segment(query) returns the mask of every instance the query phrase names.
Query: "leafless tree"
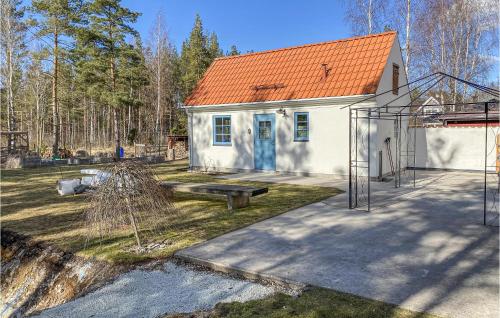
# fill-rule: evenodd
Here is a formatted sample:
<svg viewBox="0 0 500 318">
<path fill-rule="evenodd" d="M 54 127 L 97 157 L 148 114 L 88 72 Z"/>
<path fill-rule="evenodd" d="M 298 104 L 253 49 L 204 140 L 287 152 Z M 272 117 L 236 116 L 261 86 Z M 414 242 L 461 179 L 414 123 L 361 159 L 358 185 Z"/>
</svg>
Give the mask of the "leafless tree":
<svg viewBox="0 0 500 318">
<path fill-rule="evenodd" d="M 405 64 L 405 71 L 411 79 L 434 72 L 441 71 L 468 80 L 483 83 L 488 82 L 493 63 L 498 63 L 498 36 L 499 2 L 495 0 L 432 0 L 414 1 L 410 0 L 389 2 L 385 5 L 374 0 L 355 0 L 348 2 L 346 18 L 350 23 L 355 34 L 364 34 L 382 31 L 382 25 L 398 31 Z M 434 92 L 441 101 L 455 103 L 465 99 L 471 92 L 466 85 L 460 85 L 457 81 L 447 80 L 439 83 L 438 89 Z"/>
<path fill-rule="evenodd" d="M 165 18 L 163 13 L 159 11 L 156 16 L 155 20 L 150 33 L 150 39 L 147 50 L 146 61 L 150 73 L 151 81 L 150 79 L 151 87 L 150 92 L 155 101 L 155 115 L 151 118 L 154 118 L 154 132 L 157 138 L 156 143 L 160 145 L 161 134 L 163 126 L 162 115 L 166 112 L 168 102 L 169 88 L 168 78 L 171 72 L 171 66 L 170 45 L 167 34 Z"/>
<path fill-rule="evenodd" d="M 346 19 L 350 24 L 354 35 L 363 35 L 375 33 L 383 31 L 385 26 L 385 12 L 387 1 L 381 0 L 354 0 L 350 1 L 346 1 Z"/>
<path fill-rule="evenodd" d="M 16 119 L 16 90 L 19 85 L 21 64 L 25 54 L 25 26 L 20 19 L 24 13 L 19 1 L 13 0 L 2 0 L 0 3 L 0 38 L 2 63 L 1 72 L 2 85 L 5 89 L 6 93 L 6 101 L 7 129 L 10 131 L 15 131 L 17 122 Z M 8 141 L 10 147 L 15 148 L 15 138 Z"/>
<path fill-rule="evenodd" d="M 411 0 L 407 0 L 406 5 L 406 14 L 405 43 L 405 71 L 407 75 L 408 73 L 410 61 L 410 40 L 411 10 Z"/>
<path fill-rule="evenodd" d="M 36 57 L 32 57 L 32 62 L 28 67 L 28 71 L 25 88 L 27 90 L 25 95 L 29 97 L 29 104 L 31 104 L 29 108 L 30 113 L 34 112 L 34 117 L 30 117 L 29 125 L 34 129 L 30 129 L 30 140 L 35 139 L 37 150 L 39 153 L 43 140 L 44 133 L 43 130 L 43 124 L 46 117 L 47 107 L 47 99 L 49 94 L 48 90 L 50 81 L 51 80 L 43 68 L 40 59 Z M 36 138 L 31 137 L 35 133 Z"/>
<path fill-rule="evenodd" d="M 108 166 L 102 170 L 110 173 L 110 177 L 90 195 L 90 203 L 85 214 L 89 236 L 97 232 L 101 238 L 106 235 L 111 235 L 114 230 L 128 225 L 132 228 L 138 247 L 142 248 L 141 232 L 162 230 L 169 222 L 170 218 L 177 212 L 166 189 L 162 188 L 152 169 L 143 163 L 136 161 L 123 161 Z"/>
<path fill-rule="evenodd" d="M 437 71 L 442 71 L 457 77 L 478 82 L 485 82 L 488 78 L 488 70 L 491 66 L 492 57 L 498 49 L 498 2 L 491 0 L 478 1 L 462 0 L 428 0 L 415 18 L 415 66 L 421 74 Z M 438 91 L 442 102 L 450 102 L 454 103 L 466 97 L 468 93 L 466 86 L 460 87 L 456 81 L 444 82 Z"/>
</svg>

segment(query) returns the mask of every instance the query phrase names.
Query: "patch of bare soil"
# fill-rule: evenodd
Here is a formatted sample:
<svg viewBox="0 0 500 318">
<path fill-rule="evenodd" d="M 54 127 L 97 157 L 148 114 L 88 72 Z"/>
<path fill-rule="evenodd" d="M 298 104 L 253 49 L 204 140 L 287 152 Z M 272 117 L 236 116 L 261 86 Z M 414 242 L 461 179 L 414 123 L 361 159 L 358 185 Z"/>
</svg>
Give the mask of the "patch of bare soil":
<svg viewBox="0 0 500 318">
<path fill-rule="evenodd" d="M 43 243 L 34 241 L 29 238 L 10 231 L 2 230 L 0 255 L 1 259 L 1 307 L 0 312 L 2 317 L 17 317 L 29 315 L 66 302 L 96 289 L 127 269 L 122 266 L 117 266 L 105 262 L 82 258 Z"/>
</svg>

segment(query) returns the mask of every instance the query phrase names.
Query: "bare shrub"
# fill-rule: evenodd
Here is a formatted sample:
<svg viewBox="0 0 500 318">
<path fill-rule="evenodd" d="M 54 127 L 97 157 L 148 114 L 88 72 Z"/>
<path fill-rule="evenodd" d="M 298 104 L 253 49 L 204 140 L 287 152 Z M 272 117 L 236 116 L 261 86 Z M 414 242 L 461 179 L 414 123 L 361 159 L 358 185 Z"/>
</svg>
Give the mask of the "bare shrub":
<svg viewBox="0 0 500 318">
<path fill-rule="evenodd" d="M 141 238 L 141 232 L 165 230 L 170 220 L 177 212 L 167 190 L 162 187 L 151 168 L 138 161 L 122 161 L 108 166 L 102 170 L 110 173 L 109 178 L 90 194 L 90 203 L 85 214 L 89 235 L 95 234 L 96 230 L 101 238 L 106 235 L 110 236 L 114 230 L 125 227 L 129 227 L 133 230 L 138 247 L 142 249 Z"/>
<path fill-rule="evenodd" d="M 5 167 L 8 169 L 15 169 L 22 168 L 22 157 L 19 155 L 9 155 L 6 160 Z"/>
</svg>

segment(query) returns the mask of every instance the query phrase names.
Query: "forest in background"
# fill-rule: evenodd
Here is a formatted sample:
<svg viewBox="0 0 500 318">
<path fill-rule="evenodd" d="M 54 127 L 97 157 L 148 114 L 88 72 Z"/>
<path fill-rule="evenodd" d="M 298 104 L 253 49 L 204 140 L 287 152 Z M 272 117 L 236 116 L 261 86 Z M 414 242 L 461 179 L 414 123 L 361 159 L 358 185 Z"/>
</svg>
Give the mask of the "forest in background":
<svg viewBox="0 0 500 318">
<path fill-rule="evenodd" d="M 186 134 L 186 116 L 183 109 L 179 107 L 213 60 L 219 56 L 240 54 L 234 45 L 226 53 L 221 49 L 215 32 L 208 33 L 204 28 L 200 16 L 196 16 L 191 33 L 183 43 L 179 53 L 168 39 L 166 22 L 163 14 L 159 11 L 150 28 L 150 34 L 145 44 L 133 25 L 140 13 L 132 11 L 122 6 L 119 0 L 33 0 L 30 7 L 23 6 L 20 0 L 1 0 L 2 63 L 1 70 L 1 126 L 3 131 L 29 131 L 30 148 L 41 153 L 53 153 L 61 148 L 75 149 L 108 148 L 139 142 L 147 144 L 165 144 L 165 136 L 170 135 Z"/>
<path fill-rule="evenodd" d="M 143 41 L 133 26 L 140 14 L 122 6 L 119 0 L 33 0 L 29 6 L 23 6 L 21 0 L 0 0 L 1 10 L 1 80 L 0 93 L 1 131 L 29 131 L 30 148 L 41 153 L 52 153 L 60 149 L 118 148 L 122 145 L 137 143 L 155 144 L 164 143 L 167 135 L 187 134 L 186 114 L 180 106 L 214 59 L 221 56 L 241 54 L 234 45 L 225 52 L 219 45 L 217 33 L 204 30 L 200 16 L 195 17 L 191 33 L 179 49 L 169 41 L 166 30 L 168 23 L 160 11 L 151 25 L 149 37 Z M 498 80 L 492 82 L 490 74 L 493 64 L 498 64 L 498 2 L 494 0 L 393 0 L 354 0 L 345 2 L 346 20 L 352 27 L 353 36 L 392 30 L 398 31 L 406 68 L 410 80 L 438 71 L 442 71 L 467 80 L 498 87 Z M 460 102 L 475 93 L 456 83 L 443 81 L 436 93 L 443 102 Z"/>
</svg>

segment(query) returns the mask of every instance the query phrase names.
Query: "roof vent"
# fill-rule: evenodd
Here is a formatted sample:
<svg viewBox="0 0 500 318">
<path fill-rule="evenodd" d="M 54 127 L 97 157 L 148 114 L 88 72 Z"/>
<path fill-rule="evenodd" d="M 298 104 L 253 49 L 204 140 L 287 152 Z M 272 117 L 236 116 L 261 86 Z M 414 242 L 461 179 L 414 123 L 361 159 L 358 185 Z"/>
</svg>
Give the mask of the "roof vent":
<svg viewBox="0 0 500 318">
<path fill-rule="evenodd" d="M 324 77 L 322 78 L 326 79 L 328 76 L 331 70 L 331 68 L 328 68 L 328 64 L 326 63 L 322 63 L 321 65 L 324 73 Z"/>
<path fill-rule="evenodd" d="M 271 84 L 257 85 L 250 87 L 254 90 L 257 91 L 262 90 L 273 89 L 275 90 L 280 88 L 284 88 L 286 86 L 282 83 L 274 83 L 276 84 Z"/>
</svg>

